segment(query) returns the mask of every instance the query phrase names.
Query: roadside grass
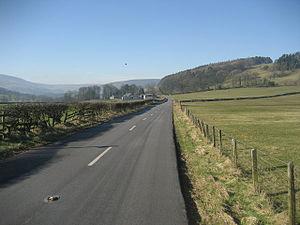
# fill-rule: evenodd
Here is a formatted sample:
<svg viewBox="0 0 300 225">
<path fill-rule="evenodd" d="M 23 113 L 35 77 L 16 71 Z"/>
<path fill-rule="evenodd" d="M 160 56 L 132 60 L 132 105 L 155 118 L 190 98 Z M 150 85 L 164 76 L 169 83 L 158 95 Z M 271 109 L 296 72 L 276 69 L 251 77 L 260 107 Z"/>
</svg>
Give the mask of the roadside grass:
<svg viewBox="0 0 300 225">
<path fill-rule="evenodd" d="M 228 158 L 219 154 L 217 150 L 206 143 L 199 131 L 184 114 L 180 111 L 178 107 L 174 105 L 174 123 L 177 140 L 179 144 L 181 157 L 185 162 L 187 168 L 186 172 L 192 184 L 192 197 L 197 206 L 201 219 L 201 224 L 212 224 L 216 225 L 231 224 L 270 224 L 279 225 L 287 224 L 287 215 L 284 213 L 276 214 L 272 209 L 271 204 L 263 194 L 255 194 L 249 181 L 243 178 L 240 171 L 236 169 Z"/>
<path fill-rule="evenodd" d="M 277 94 L 295 92 L 300 91 L 300 86 L 282 86 L 278 87 L 273 87 L 265 88 L 267 87 L 246 88 L 237 88 L 221 90 L 217 90 L 198 92 L 183 94 L 173 95 L 173 98 L 178 100 L 199 99 L 217 98 L 236 97 L 262 96 L 273 95 Z"/>
</svg>

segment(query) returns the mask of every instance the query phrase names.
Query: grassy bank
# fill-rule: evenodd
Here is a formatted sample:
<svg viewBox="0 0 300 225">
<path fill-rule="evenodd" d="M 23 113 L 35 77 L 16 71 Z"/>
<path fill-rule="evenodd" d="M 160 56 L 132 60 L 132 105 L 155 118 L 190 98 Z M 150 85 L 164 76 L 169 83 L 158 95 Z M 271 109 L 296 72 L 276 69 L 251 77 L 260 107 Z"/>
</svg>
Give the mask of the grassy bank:
<svg viewBox="0 0 300 225">
<path fill-rule="evenodd" d="M 212 147 L 205 142 L 197 129 L 181 111 L 176 107 L 174 107 L 174 121 L 177 139 L 179 143 L 181 158 L 185 162 L 187 170 L 186 172 L 192 184 L 191 189 L 192 197 L 197 207 L 201 220 L 201 224 L 287 224 L 286 213 L 275 214 L 269 202 L 265 196 L 261 194 L 254 194 L 251 183 L 240 176 L 240 171 L 234 168 L 230 160 L 224 156 L 222 156 Z M 197 225 L 200 221 L 192 221 Z"/>
</svg>

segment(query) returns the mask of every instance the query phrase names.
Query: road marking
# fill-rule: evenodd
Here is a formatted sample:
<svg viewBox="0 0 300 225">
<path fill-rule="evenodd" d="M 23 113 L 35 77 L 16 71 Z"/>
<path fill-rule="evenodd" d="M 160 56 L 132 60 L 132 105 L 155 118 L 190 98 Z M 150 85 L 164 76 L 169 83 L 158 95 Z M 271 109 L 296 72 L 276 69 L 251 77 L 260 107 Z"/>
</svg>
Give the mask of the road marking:
<svg viewBox="0 0 300 225">
<path fill-rule="evenodd" d="M 144 121 L 148 118 L 143 118 L 142 120 Z"/>
<path fill-rule="evenodd" d="M 153 114 L 150 114 L 150 116 L 153 116 Z"/>
<path fill-rule="evenodd" d="M 112 149 L 112 147 L 108 147 L 106 150 L 99 155 L 92 161 L 88 164 L 89 167 L 92 166 L 102 157 L 111 149 Z"/>
<path fill-rule="evenodd" d="M 136 128 L 136 125 L 133 126 L 128 130 L 131 131 Z"/>
</svg>

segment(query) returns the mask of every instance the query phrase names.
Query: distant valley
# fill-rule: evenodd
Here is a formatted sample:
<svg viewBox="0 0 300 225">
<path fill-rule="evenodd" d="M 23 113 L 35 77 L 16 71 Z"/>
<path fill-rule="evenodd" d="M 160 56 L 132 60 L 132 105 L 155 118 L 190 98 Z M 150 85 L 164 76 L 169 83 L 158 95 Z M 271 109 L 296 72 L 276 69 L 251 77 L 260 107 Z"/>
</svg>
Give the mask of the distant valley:
<svg viewBox="0 0 300 225">
<path fill-rule="evenodd" d="M 40 100 L 46 100 L 52 98 L 62 98 L 66 92 L 75 91 L 82 87 L 86 87 L 95 85 L 102 86 L 102 84 L 59 84 L 55 85 L 49 84 L 44 84 L 32 82 L 14 76 L 8 75 L 0 74 L 0 100 L 3 101 L 7 100 L 10 101 L 17 101 Z M 144 87 L 148 85 L 157 85 L 160 80 L 158 79 L 140 79 L 138 80 L 133 80 L 113 82 L 109 84 L 113 85 L 118 88 L 126 84 L 130 85 L 134 84 L 138 86 Z"/>
</svg>

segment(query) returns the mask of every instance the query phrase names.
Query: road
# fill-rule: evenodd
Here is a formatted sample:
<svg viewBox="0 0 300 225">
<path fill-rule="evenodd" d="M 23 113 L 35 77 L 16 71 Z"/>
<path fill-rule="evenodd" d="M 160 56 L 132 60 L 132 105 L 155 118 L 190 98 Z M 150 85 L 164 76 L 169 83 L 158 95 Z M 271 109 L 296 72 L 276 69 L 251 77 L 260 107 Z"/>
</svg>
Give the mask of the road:
<svg viewBox="0 0 300 225">
<path fill-rule="evenodd" d="M 171 103 L 168 102 L 136 114 L 123 117 L 101 125 L 77 133 L 58 143 L 34 149 L 6 160 L 0 162 L 0 224 L 7 225 L 29 224 L 33 225 L 97 225 L 181 225 L 188 224 L 186 216 L 185 206 L 180 187 L 177 167 L 175 147 L 172 134 L 171 109 Z M 57 195 L 61 197 L 56 201 L 47 201 L 47 197 Z"/>
</svg>

